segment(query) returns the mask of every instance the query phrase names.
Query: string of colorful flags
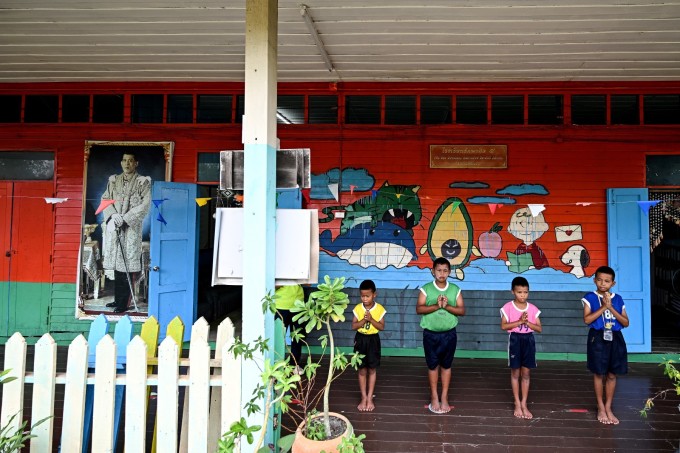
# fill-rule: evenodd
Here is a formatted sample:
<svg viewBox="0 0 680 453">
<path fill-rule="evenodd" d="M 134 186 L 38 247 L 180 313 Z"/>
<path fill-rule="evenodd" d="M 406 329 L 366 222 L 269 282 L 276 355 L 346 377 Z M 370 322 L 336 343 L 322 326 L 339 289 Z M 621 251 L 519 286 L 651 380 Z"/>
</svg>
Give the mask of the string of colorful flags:
<svg viewBox="0 0 680 453">
<path fill-rule="evenodd" d="M 640 201 L 594 202 L 587 202 L 565 203 L 547 204 L 547 206 L 557 206 L 574 205 L 586 207 L 593 205 L 614 203 L 618 204 L 625 203 L 636 203 L 646 216 L 650 209 L 663 201 L 661 200 L 638 200 Z M 13 196 L 10 198 L 29 198 L 36 199 L 43 198 L 47 204 L 58 204 L 66 202 L 70 198 L 42 197 Z M 526 204 L 534 218 L 547 209 L 545 204 Z M 157 220 L 167 225 L 167 223 L 160 212 L 159 208 L 166 199 L 152 200 L 157 212 Z M 100 204 L 95 213 L 97 215 L 109 206 L 115 203 L 115 199 L 100 200 Z M 219 197 L 200 197 L 194 199 L 199 207 L 206 206 L 211 199 L 216 199 Z M 486 203 L 492 215 L 495 214 L 495 211 L 506 204 L 501 203 Z M 338 198 L 338 184 L 330 184 L 329 189 L 337 201 Z M 455 211 L 461 203 L 460 201 L 454 201 L 451 205 L 451 212 Z M 243 195 L 235 195 L 235 200 L 239 202 L 243 201 Z M 370 192 L 373 199 L 377 196 L 378 190 L 375 189 Z M 357 186 L 350 186 L 351 192 Z M 676 199 L 672 201 L 680 201 L 680 199 Z"/>
</svg>

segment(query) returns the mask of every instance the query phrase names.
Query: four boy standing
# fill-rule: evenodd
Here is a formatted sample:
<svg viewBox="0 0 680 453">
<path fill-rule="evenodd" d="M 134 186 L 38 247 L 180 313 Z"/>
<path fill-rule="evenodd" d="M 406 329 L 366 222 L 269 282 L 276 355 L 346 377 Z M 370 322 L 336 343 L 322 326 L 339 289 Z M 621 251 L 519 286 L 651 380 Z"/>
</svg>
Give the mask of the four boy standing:
<svg viewBox="0 0 680 453">
<path fill-rule="evenodd" d="M 629 323 L 622 297 L 608 291 L 615 285 L 615 273 L 610 267 L 602 266 L 596 270 L 594 279 L 596 290 L 585 295 L 582 300 L 584 311 L 584 322 L 590 326 L 587 348 L 587 367 L 594 375 L 594 387 L 598 408 L 598 421 L 604 424 L 619 424 L 612 411 L 612 404 L 616 386 L 616 375 L 627 373 L 627 351 L 621 328 L 628 327 Z M 438 257 L 433 263 L 434 281 L 426 284 L 421 288 L 416 307 L 416 313 L 422 316 L 420 324 L 423 329 L 423 346 L 427 365 L 431 400 L 428 407 L 431 412 L 441 414 L 451 411 L 448 393 L 451 380 L 451 368 L 457 343 L 456 328 L 459 316 L 466 315 L 461 289 L 448 281 L 451 270 L 449 260 Z M 529 284 L 524 277 L 515 277 L 510 287 L 514 298 L 500 309 L 502 329 L 508 331 L 508 362 L 511 369 L 511 387 L 513 392 L 515 417 L 529 419 L 534 418 L 527 406 L 531 369 L 536 367 L 534 332 L 541 333 L 540 309 L 528 302 Z M 361 303 L 355 307 L 352 328 L 357 331 L 354 351 L 365 355 L 365 361 L 359 371 L 359 382 L 361 393 L 360 411 L 374 410 L 373 395 L 376 379 L 376 369 L 380 363 L 380 342 L 378 334 L 385 326 L 383 306 L 375 302 L 376 287 L 372 281 L 366 280 L 360 285 Z M 440 375 L 442 384 L 441 399 L 438 390 Z"/>
</svg>

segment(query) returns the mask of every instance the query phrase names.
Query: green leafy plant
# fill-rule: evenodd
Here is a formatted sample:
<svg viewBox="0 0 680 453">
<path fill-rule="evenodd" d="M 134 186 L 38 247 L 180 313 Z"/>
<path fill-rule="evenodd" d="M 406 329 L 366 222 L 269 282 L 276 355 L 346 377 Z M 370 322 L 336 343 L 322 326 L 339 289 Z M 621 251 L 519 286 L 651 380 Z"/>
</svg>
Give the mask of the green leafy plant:
<svg viewBox="0 0 680 453">
<path fill-rule="evenodd" d="M 0 453 L 13 453 L 21 451 L 22 448 L 26 446 L 26 442 L 35 437 L 31 432 L 33 428 L 44 421 L 43 419 L 28 429 L 27 428 L 28 421 L 24 421 L 17 429 L 12 430 L 11 425 L 18 414 L 14 414 L 9 420 L 7 424 L 0 429 Z"/>
<path fill-rule="evenodd" d="M 353 433 L 351 436 L 343 438 L 340 443 L 338 447 L 338 453 L 365 453 L 362 440 L 366 437 L 364 434 L 357 436 Z"/>
<path fill-rule="evenodd" d="M 322 390 L 323 394 L 323 420 L 325 431 L 325 439 L 330 438 L 331 434 L 329 411 L 329 396 L 331 383 L 350 365 L 356 369 L 360 363 L 362 356 L 356 353 L 349 358 L 336 348 L 331 326 L 332 322 L 340 322 L 345 320 L 345 311 L 349 303 L 348 295 L 343 292 L 345 280 L 342 276 L 333 280 L 326 274 L 323 283 L 318 285 L 317 290 L 311 293 L 307 301 L 297 300 L 291 310 L 295 314 L 293 320 L 298 322 L 303 328 L 306 335 L 315 330 L 319 330 L 325 326 L 327 333 L 319 338 L 322 348 L 322 358 L 328 348 L 329 354 L 329 367 L 325 385 Z M 309 377 L 311 373 L 309 368 L 312 363 L 310 354 L 305 370 Z M 316 367 L 312 369 L 314 375 L 318 366 L 318 361 Z M 303 398 L 302 402 L 308 402 Z"/>
<path fill-rule="evenodd" d="M 293 340 L 302 342 L 307 351 L 306 363 L 301 364 L 291 363 L 289 358 L 279 357 L 265 358 L 259 366 L 262 380 L 254 391 L 252 397 L 244 406 L 248 414 L 263 413 L 263 425 L 249 426 L 244 418 L 234 423 L 218 442 L 218 453 L 232 453 L 244 439 L 250 444 L 254 444 L 256 435 L 259 431 L 255 452 L 271 453 L 271 446 L 263 445 L 266 432 L 262 427 L 266 425 L 272 410 L 278 405 L 283 413 L 289 415 L 297 425 L 306 420 L 307 432 L 320 441 L 329 437 L 330 429 L 326 422 L 320 423 L 315 419 L 317 406 L 323 396 L 325 417 L 328 417 L 328 390 L 332 382 L 349 366 L 357 368 L 362 357 L 359 353 L 348 357 L 335 349 L 330 323 L 345 320 L 344 312 L 349 302 L 347 295 L 343 292 L 345 278 L 332 280 L 327 275 L 324 283 L 319 285 L 316 291 L 311 294 L 308 301 L 296 301 L 292 311 L 296 313 L 295 318 L 303 328 L 292 330 L 291 335 Z M 237 339 L 231 349 L 234 355 L 245 360 L 254 360 L 258 357 L 266 357 L 269 352 L 268 341 L 260 337 L 251 344 L 246 344 Z M 310 348 L 305 339 L 305 334 L 325 326 L 329 334 L 320 337 L 321 353 L 313 361 Z M 324 386 L 319 390 L 315 385 L 316 375 L 326 352 L 330 348 L 329 375 Z M 268 294 L 262 299 L 262 308 L 264 312 L 276 313 L 275 296 Z M 281 453 L 289 452 L 296 433 L 279 438 L 278 446 Z M 350 445 L 356 445 L 357 436 L 352 433 Z M 347 453 L 364 451 L 349 449 Z M 258 404 L 264 400 L 264 408 Z"/>
<path fill-rule="evenodd" d="M 309 414 L 305 423 L 306 429 L 305 433 L 307 438 L 314 440 L 321 441 L 326 439 L 325 427 L 322 420 L 318 418 L 315 418 L 315 412 Z"/>
<path fill-rule="evenodd" d="M 641 417 L 647 417 L 648 413 L 654 406 L 654 401 L 660 398 L 665 398 L 669 392 L 675 392 L 676 395 L 680 396 L 680 371 L 675 366 L 673 360 L 665 360 L 659 365 L 664 367 L 664 374 L 669 377 L 674 387 L 663 390 L 658 392 L 650 398 L 646 400 L 644 408 L 640 411 Z"/>
<path fill-rule="evenodd" d="M 26 442 L 35 437 L 32 433 L 33 429 L 48 419 L 47 417 L 39 421 L 27 429 L 28 421 L 24 421 L 18 428 L 12 430 L 12 425 L 15 419 L 21 413 L 19 412 L 11 417 L 5 425 L 0 430 L 0 453 L 15 453 L 21 451 L 22 448 L 26 446 Z M 12 369 L 10 369 L 0 372 L 0 384 L 4 384 L 16 380 L 16 377 L 8 376 Z"/>
<path fill-rule="evenodd" d="M 255 440 L 255 434 L 259 432 L 255 452 L 264 453 L 272 451 L 267 445 L 263 446 L 266 430 L 261 428 L 266 425 L 271 411 L 276 405 L 280 405 L 282 411 L 287 413 L 291 399 L 291 391 L 296 388 L 301 378 L 294 372 L 295 368 L 288 360 L 272 360 L 266 357 L 260 367 L 262 381 L 254 389 L 252 397 L 244 406 L 249 416 L 259 412 L 263 413 L 263 425 L 249 426 L 243 417 L 238 421 L 232 424 L 229 429 L 218 442 L 218 453 L 231 453 L 235 450 L 243 438 L 251 445 Z M 259 337 L 252 345 L 243 343 L 239 340 L 235 341 L 230 350 L 238 357 L 248 360 L 253 360 L 257 357 L 265 357 L 269 349 L 267 341 Z M 257 402 L 265 400 L 263 409 Z M 266 298 L 271 302 L 272 298 L 269 294 Z M 288 449 L 281 448 L 281 452 L 285 453 Z M 282 439 L 284 445 L 289 441 Z M 289 442 L 292 446 L 292 438 Z"/>
</svg>

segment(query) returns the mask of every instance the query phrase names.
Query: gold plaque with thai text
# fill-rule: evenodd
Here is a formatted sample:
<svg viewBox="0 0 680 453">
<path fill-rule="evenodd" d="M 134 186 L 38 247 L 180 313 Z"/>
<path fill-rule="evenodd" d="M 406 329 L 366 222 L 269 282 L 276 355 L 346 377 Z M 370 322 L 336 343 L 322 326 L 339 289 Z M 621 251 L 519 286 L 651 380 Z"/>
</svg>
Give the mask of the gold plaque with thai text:
<svg viewBox="0 0 680 453">
<path fill-rule="evenodd" d="M 430 145 L 430 168 L 507 168 L 507 145 Z"/>
</svg>

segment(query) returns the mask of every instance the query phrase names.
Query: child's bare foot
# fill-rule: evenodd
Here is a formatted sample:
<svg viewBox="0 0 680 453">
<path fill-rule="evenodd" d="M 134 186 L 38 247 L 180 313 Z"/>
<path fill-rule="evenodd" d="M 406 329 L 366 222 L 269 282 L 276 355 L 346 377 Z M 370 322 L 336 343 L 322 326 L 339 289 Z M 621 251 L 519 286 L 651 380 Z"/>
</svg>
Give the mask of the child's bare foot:
<svg viewBox="0 0 680 453">
<path fill-rule="evenodd" d="M 521 406 L 520 403 L 515 403 L 515 405 L 514 416 L 518 418 L 524 418 L 524 414 Z"/>
<path fill-rule="evenodd" d="M 609 424 L 611 423 L 607 414 L 605 410 L 598 410 L 598 412 L 597 417 L 599 422 L 603 424 Z"/>
<path fill-rule="evenodd" d="M 367 403 L 364 410 L 367 411 L 373 411 L 375 408 L 372 397 L 369 397 L 367 401 Z"/>
<path fill-rule="evenodd" d="M 606 413 L 607 416 L 610 424 L 618 425 L 619 423 L 619 419 L 616 417 L 615 416 L 611 410 L 607 410 Z"/>
<path fill-rule="evenodd" d="M 367 400 L 364 398 L 363 397 L 360 403 L 357 407 L 358 410 L 361 411 L 366 411 L 367 409 Z"/>
<path fill-rule="evenodd" d="M 441 407 L 439 401 L 435 399 L 432 399 L 431 402 L 428 407 L 431 412 L 438 414 L 442 413 L 441 411 Z"/>
<path fill-rule="evenodd" d="M 526 406 L 522 406 L 523 418 L 527 419 L 531 419 L 533 418 L 533 414 L 530 412 Z"/>
<path fill-rule="evenodd" d="M 451 408 L 448 402 L 446 401 L 442 401 L 441 404 L 440 409 L 441 413 L 447 413 L 451 411 Z"/>
</svg>

